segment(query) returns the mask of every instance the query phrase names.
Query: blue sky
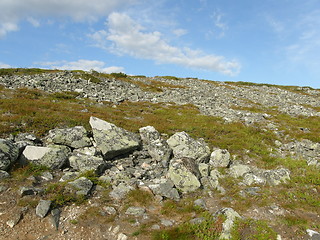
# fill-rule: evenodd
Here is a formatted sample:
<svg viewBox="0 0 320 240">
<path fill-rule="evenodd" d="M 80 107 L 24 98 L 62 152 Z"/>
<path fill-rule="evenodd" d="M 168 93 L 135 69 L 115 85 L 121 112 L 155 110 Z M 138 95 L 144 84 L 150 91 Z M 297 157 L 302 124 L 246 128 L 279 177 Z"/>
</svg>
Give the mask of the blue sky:
<svg viewBox="0 0 320 240">
<path fill-rule="evenodd" d="M 0 0 L 0 68 L 13 67 L 34 67 L 54 69 L 79 69 L 88 70 L 92 69 L 103 72 L 124 72 L 128 74 L 152 76 L 161 75 L 170 75 L 180 77 L 191 77 L 219 81 L 243 81 L 287 85 L 309 86 L 320 89 L 320 0 L 266 0 L 262 1 L 252 0 L 93 0 L 66 0 L 62 1 L 52 0 Z"/>
</svg>

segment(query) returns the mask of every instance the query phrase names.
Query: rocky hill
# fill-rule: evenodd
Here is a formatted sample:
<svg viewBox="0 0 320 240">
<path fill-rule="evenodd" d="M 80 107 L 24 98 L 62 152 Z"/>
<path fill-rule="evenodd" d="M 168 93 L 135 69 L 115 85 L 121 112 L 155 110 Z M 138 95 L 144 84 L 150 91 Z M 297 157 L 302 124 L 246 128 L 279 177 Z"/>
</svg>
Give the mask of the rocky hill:
<svg viewBox="0 0 320 240">
<path fill-rule="evenodd" d="M 78 71 L 53 71 L 37 69 L 1 69 L 0 74 L 0 135 L 0 239 L 219 239 L 320 239 L 320 90 L 307 87 L 281 86 L 240 82 L 217 82 L 190 78 L 130 76 L 121 73 L 107 74 Z"/>
</svg>

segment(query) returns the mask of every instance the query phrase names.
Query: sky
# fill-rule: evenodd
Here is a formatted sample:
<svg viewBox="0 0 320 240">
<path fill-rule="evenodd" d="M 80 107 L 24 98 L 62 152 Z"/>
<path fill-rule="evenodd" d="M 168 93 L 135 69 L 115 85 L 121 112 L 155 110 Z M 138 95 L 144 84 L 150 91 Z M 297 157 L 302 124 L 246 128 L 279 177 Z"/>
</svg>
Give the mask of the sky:
<svg viewBox="0 0 320 240">
<path fill-rule="evenodd" d="M 320 0 L 314 0 L 187 0 L 38 0 L 0 0 L 0 68 L 14 67 L 77 70 L 94 70 L 107 73 L 122 72 L 131 75 L 188 77 L 218 81 L 240 81 L 284 85 L 307 86 L 320 89 Z"/>
</svg>

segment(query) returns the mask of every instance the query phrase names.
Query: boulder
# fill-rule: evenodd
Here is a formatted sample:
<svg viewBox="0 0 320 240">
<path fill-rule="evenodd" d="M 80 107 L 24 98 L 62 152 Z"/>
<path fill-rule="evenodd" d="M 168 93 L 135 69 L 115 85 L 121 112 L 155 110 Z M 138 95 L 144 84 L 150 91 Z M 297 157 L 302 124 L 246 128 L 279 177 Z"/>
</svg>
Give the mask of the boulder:
<svg viewBox="0 0 320 240">
<path fill-rule="evenodd" d="M 84 177 L 81 177 L 71 182 L 68 182 L 68 184 L 72 186 L 76 192 L 77 195 L 83 195 L 85 196 L 89 194 L 93 186 L 93 183 L 88 179 Z"/>
<path fill-rule="evenodd" d="M 204 162 L 204 163 L 208 162 L 210 155 L 210 150 L 208 146 L 205 142 L 199 141 L 196 140 L 192 138 L 185 132 L 179 132 L 170 137 L 167 141 L 168 145 L 172 148 L 174 157 L 177 158 L 183 158 L 183 157 L 195 159 L 197 163 Z"/>
<path fill-rule="evenodd" d="M 62 167 L 66 162 L 68 158 L 67 152 L 65 149 L 59 148 L 49 147 L 27 146 L 23 152 L 22 155 L 23 161 L 30 162 L 36 165 L 42 165 L 47 167 L 51 169 L 58 169 Z"/>
<path fill-rule="evenodd" d="M 17 146 L 10 140 L 2 139 L 0 139 L 0 170 L 7 170 L 10 166 L 12 164 L 16 161 L 19 155 L 19 150 Z"/>
<path fill-rule="evenodd" d="M 92 144 L 90 140 L 87 135 L 87 132 L 83 126 L 75 126 L 77 127 L 61 129 L 56 129 L 50 130 L 48 135 L 45 140 L 49 143 L 59 144 L 68 146 L 72 148 L 79 148 L 91 146 Z"/>
<path fill-rule="evenodd" d="M 93 170 L 97 173 L 99 174 L 103 172 L 106 169 L 107 165 L 103 158 L 102 157 L 90 156 L 87 155 L 74 153 L 73 155 L 69 157 L 69 163 L 72 168 L 80 172 L 84 172 L 86 171 Z"/>
<path fill-rule="evenodd" d="M 140 147 L 140 140 L 138 136 L 132 133 L 113 124 L 100 119 L 95 117 L 90 117 L 90 124 L 92 128 L 93 132 L 94 139 L 96 143 L 97 148 L 103 155 L 104 159 L 109 160 L 117 156 L 129 153 Z"/>
<path fill-rule="evenodd" d="M 169 161 L 172 154 L 172 150 L 169 146 L 167 142 L 161 138 L 160 134 L 155 128 L 151 126 L 147 126 L 139 129 L 140 135 L 143 142 L 146 145 L 149 155 L 158 162 L 160 162 L 165 166 L 167 166 Z"/>
<path fill-rule="evenodd" d="M 176 188 L 174 188 L 174 183 L 169 179 L 161 179 L 160 178 L 159 183 L 154 184 L 150 184 L 148 187 L 150 188 L 155 195 L 160 195 L 160 196 L 175 200 L 179 200 L 180 198 L 179 194 Z"/>
<path fill-rule="evenodd" d="M 230 162 L 230 153 L 225 149 L 217 149 L 213 151 L 210 156 L 209 164 L 214 167 L 224 167 L 224 168 L 229 166 Z"/>
<path fill-rule="evenodd" d="M 195 159 L 188 158 L 184 157 L 186 158 L 176 158 L 171 160 L 169 167 L 168 176 L 172 181 L 176 187 L 178 189 L 182 191 L 183 192 L 191 192 L 196 190 L 201 187 L 201 183 L 200 183 L 199 179 L 201 176 L 197 165 L 194 160 Z"/>
</svg>

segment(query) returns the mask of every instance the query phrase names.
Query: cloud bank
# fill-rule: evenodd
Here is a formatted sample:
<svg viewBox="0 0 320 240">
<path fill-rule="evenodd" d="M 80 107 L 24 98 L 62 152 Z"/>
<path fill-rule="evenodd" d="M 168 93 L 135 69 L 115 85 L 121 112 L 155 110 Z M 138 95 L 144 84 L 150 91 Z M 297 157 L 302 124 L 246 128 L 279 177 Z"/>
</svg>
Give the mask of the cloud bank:
<svg viewBox="0 0 320 240">
<path fill-rule="evenodd" d="M 81 60 L 69 62 L 64 60 L 63 61 L 51 62 L 40 62 L 35 64 L 37 64 L 48 67 L 52 69 L 71 70 L 82 70 L 86 71 L 93 70 L 100 72 L 108 73 L 123 72 L 124 72 L 124 68 L 122 67 L 116 66 L 112 66 L 106 67 L 104 62 L 95 60 L 91 60 L 79 59 Z"/>
<path fill-rule="evenodd" d="M 170 45 L 162 36 L 161 33 L 156 31 L 150 32 L 145 31 L 144 27 L 139 24 L 127 15 L 123 13 L 110 13 L 107 23 L 108 31 L 101 30 L 91 35 L 91 36 L 96 42 L 97 46 L 106 49 L 109 40 L 112 44 L 111 52 L 112 51 L 119 54 L 127 54 L 137 58 L 153 60 L 157 63 L 164 64 L 175 64 L 190 68 L 199 69 L 210 71 L 219 72 L 226 75 L 232 76 L 237 75 L 241 68 L 240 63 L 235 60 L 226 60 L 225 57 L 210 54 L 206 54 L 199 50 L 195 50 L 188 48 L 182 48 Z"/>
</svg>

